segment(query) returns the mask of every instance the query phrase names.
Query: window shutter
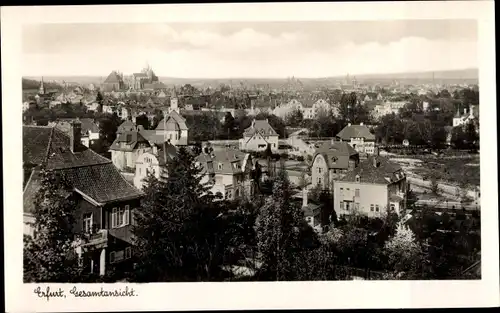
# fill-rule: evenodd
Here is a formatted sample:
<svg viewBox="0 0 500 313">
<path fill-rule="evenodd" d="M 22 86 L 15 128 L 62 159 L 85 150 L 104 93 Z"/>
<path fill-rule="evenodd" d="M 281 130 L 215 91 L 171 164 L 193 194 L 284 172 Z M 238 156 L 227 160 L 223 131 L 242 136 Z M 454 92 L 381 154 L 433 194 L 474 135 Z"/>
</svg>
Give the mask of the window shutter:
<svg viewBox="0 0 500 313">
<path fill-rule="evenodd" d="M 130 221 L 130 212 L 129 205 L 127 205 L 125 206 L 124 219 L 124 225 L 129 225 Z"/>
<path fill-rule="evenodd" d="M 118 209 L 114 208 L 112 210 L 112 216 L 111 216 L 112 221 L 111 225 L 112 223 L 112 228 L 115 228 L 117 225 L 117 210 Z"/>
</svg>

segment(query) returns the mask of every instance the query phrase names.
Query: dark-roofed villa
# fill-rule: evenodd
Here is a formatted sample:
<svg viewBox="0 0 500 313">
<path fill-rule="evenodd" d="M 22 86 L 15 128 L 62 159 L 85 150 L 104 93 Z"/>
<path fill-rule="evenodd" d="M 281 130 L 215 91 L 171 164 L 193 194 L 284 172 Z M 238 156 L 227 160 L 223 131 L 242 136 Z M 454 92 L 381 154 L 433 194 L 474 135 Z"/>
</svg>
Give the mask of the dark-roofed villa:
<svg viewBox="0 0 500 313">
<path fill-rule="evenodd" d="M 34 220 L 34 201 L 41 182 L 40 169 L 44 167 L 49 170 L 53 170 L 66 176 L 73 188 L 73 195 L 77 203 L 74 209 L 75 224 L 74 229 L 75 234 L 85 234 L 79 238 L 75 237 L 77 251 L 90 272 L 105 274 L 107 265 L 114 262 L 118 267 L 131 265 L 129 261 L 133 252 L 133 247 L 131 229 L 133 210 L 139 206 L 139 201 L 142 193 L 124 179 L 109 159 L 104 158 L 86 147 L 80 142 L 81 130 L 79 122 L 75 121 L 72 126 L 71 132 L 67 134 L 55 127 L 23 126 L 23 164 L 25 176 L 23 199 L 25 234 L 35 236 L 34 231 L 28 224 Z"/>
</svg>

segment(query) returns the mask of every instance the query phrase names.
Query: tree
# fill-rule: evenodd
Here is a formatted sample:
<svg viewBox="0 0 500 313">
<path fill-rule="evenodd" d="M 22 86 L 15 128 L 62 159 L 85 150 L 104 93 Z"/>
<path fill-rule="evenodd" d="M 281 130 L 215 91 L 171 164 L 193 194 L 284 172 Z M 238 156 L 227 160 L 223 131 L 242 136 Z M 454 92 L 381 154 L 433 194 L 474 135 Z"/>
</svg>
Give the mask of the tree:
<svg viewBox="0 0 500 313">
<path fill-rule="evenodd" d="M 303 114 L 301 110 L 300 109 L 296 109 L 286 115 L 285 121 L 286 125 L 293 127 L 299 127 L 301 124 L 303 120 Z"/>
<path fill-rule="evenodd" d="M 384 248 L 388 256 L 389 266 L 394 269 L 394 271 L 398 273 L 403 271 L 407 271 L 416 266 L 416 265 L 420 260 L 422 251 L 416 240 L 415 234 L 405 225 L 400 221 L 397 226 L 396 234 L 387 241 Z"/>
<path fill-rule="evenodd" d="M 336 135 L 341 129 L 341 125 L 336 120 L 333 116 L 332 112 L 326 110 L 320 109 L 317 114 L 315 119 L 310 123 L 309 128 L 309 132 L 312 137 L 332 137 Z"/>
<path fill-rule="evenodd" d="M 236 122 L 234 118 L 230 112 L 226 112 L 224 117 L 224 121 L 222 127 L 222 133 L 223 131 L 222 137 L 226 137 L 227 139 L 231 139 L 236 138 L 233 136 L 237 135 L 236 130 L 237 132 L 237 127 Z"/>
<path fill-rule="evenodd" d="M 279 281 L 288 280 L 293 280 L 296 274 L 295 271 L 297 269 L 296 254 L 301 250 L 300 239 L 303 226 L 303 214 L 299 206 L 292 201 L 290 183 L 286 173 L 282 168 L 274 182 L 272 196 L 267 199 L 265 203 L 261 208 L 256 221 L 256 229 L 258 250 L 261 255 L 262 265 L 259 272 L 259 277 L 265 280 L 275 280 Z"/>
<path fill-rule="evenodd" d="M 170 281 L 199 281 L 216 280 L 220 278 L 221 272 L 220 266 L 224 255 L 224 242 L 220 242 L 222 224 L 220 207 L 214 200 L 214 195 L 209 192 L 210 185 L 201 183 L 201 169 L 195 165 L 194 156 L 185 148 L 180 148 L 178 154 L 174 159 L 167 162 L 167 170 L 168 176 L 157 179 L 151 175 L 147 178 L 144 191 L 145 195 L 141 203 L 141 208 L 135 215 L 135 224 L 132 231 L 134 235 L 137 249 L 137 267 L 132 279 L 141 282 Z"/>
<path fill-rule="evenodd" d="M 256 121 L 257 120 L 262 120 L 267 119 L 272 128 L 276 131 L 281 138 L 285 138 L 286 136 L 286 126 L 284 120 L 279 117 L 273 114 L 270 114 L 265 112 L 261 112 L 255 116 Z"/>
<path fill-rule="evenodd" d="M 74 238 L 73 227 L 75 221 L 73 215 L 75 203 L 71 197 L 72 189 L 65 177 L 52 171 L 41 170 L 40 174 L 41 180 L 41 187 L 37 192 L 34 204 L 34 238 L 26 236 L 24 240 L 24 282 L 71 282 L 76 280 L 80 277 L 81 271 L 76 254 L 73 247 Z"/>
<path fill-rule="evenodd" d="M 180 90 L 181 94 L 187 96 L 195 96 L 200 94 L 200 91 L 196 88 L 189 84 L 186 84 L 182 86 Z"/>
<path fill-rule="evenodd" d="M 150 129 L 150 125 L 148 117 L 144 114 L 141 115 L 136 117 L 136 124 L 137 126 L 142 125 L 145 130 Z"/>
</svg>

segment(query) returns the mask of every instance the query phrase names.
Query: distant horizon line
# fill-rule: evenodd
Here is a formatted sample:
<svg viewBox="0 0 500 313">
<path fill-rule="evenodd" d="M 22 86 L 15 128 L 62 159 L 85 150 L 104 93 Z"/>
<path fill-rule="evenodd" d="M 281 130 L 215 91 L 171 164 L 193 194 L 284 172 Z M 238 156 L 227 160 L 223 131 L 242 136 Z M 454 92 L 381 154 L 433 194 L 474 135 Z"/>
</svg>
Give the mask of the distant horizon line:
<svg viewBox="0 0 500 313">
<path fill-rule="evenodd" d="M 466 68 L 457 69 L 435 70 L 416 71 L 400 72 L 374 73 L 365 73 L 359 74 L 351 73 L 347 73 L 343 75 L 307 77 L 296 76 L 292 75 L 284 77 L 212 77 L 187 77 L 165 76 L 159 75 L 155 73 L 157 77 L 165 79 L 201 80 L 235 80 L 250 79 L 273 80 L 280 80 L 292 78 L 299 79 L 320 79 L 343 78 L 348 76 L 352 78 L 357 77 L 366 77 L 370 76 L 374 77 L 378 76 L 401 75 L 422 74 L 426 74 L 451 72 L 472 71 L 470 70 L 478 71 L 479 67 L 470 67 Z M 118 70 L 113 70 L 109 73 L 104 75 L 93 74 L 85 75 L 66 75 L 62 74 L 50 75 L 22 75 L 22 78 L 33 78 L 37 77 L 41 78 L 66 77 L 81 77 L 90 78 L 101 77 L 106 78 L 111 72 L 115 71 L 122 72 Z M 462 78 L 465 79 L 478 79 L 478 76 L 473 78 Z M 133 74 L 123 74 L 126 76 L 132 76 Z"/>
</svg>

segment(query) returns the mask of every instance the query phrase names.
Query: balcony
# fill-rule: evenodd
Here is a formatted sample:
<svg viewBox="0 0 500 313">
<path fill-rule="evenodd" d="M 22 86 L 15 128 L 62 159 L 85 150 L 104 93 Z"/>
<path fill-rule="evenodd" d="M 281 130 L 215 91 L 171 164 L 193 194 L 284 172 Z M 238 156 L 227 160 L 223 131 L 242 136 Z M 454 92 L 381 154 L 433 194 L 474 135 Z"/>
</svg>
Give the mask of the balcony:
<svg viewBox="0 0 500 313">
<path fill-rule="evenodd" d="M 86 247 L 103 248 L 107 246 L 108 236 L 108 230 L 104 229 L 102 229 L 90 234 L 86 234 L 84 235 L 82 247 Z"/>
</svg>

